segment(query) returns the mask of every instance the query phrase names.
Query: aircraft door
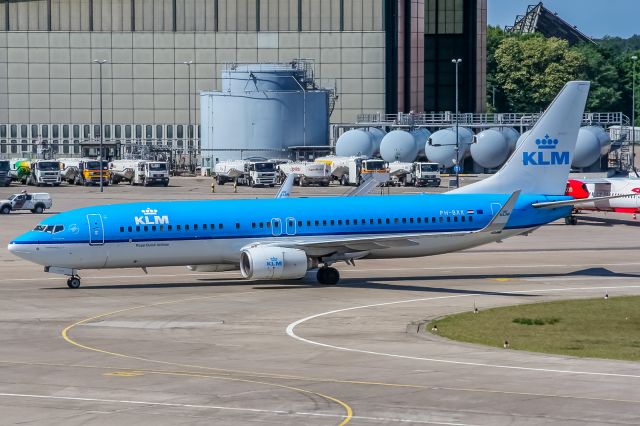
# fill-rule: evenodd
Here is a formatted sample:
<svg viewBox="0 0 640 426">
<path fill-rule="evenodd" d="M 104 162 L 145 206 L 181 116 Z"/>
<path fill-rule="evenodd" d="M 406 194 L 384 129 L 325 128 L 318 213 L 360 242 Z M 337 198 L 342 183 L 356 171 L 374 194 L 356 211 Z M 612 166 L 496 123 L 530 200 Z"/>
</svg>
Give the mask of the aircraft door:
<svg viewBox="0 0 640 426">
<path fill-rule="evenodd" d="M 503 206 L 499 203 L 491 203 L 491 207 L 492 215 L 495 216 L 502 207 Z"/>
<path fill-rule="evenodd" d="M 102 218 L 101 214 L 88 214 L 87 218 L 89 229 L 89 245 L 104 245 L 104 230 Z"/>
<path fill-rule="evenodd" d="M 274 236 L 278 236 L 282 235 L 282 224 L 280 219 L 278 218 L 273 218 L 271 221 L 271 225 L 272 235 Z"/>
<path fill-rule="evenodd" d="M 296 233 L 296 222 L 295 218 L 289 216 L 286 220 L 286 227 L 285 231 L 287 235 L 295 235 Z"/>
</svg>

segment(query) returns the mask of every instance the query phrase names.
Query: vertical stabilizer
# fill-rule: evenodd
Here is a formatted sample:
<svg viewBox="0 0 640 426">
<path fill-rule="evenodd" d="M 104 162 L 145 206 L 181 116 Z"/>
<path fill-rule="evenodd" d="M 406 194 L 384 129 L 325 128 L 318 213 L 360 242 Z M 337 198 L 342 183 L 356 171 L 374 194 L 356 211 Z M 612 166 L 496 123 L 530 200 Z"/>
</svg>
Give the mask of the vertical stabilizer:
<svg viewBox="0 0 640 426">
<path fill-rule="evenodd" d="M 572 81 L 567 83 L 535 124 L 527 137 L 498 172 L 484 180 L 452 191 L 449 193 L 512 193 L 520 189 L 525 194 L 564 195 L 566 185 L 589 90 L 590 83 L 585 81 Z"/>
</svg>

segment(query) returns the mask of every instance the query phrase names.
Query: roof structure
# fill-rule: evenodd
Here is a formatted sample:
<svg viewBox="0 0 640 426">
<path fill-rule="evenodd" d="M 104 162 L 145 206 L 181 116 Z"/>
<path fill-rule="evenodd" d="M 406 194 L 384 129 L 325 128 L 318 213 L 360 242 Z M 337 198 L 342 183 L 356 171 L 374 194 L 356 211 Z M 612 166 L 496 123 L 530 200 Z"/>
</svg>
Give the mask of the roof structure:
<svg viewBox="0 0 640 426">
<path fill-rule="evenodd" d="M 540 33 L 547 37 L 555 37 L 566 40 L 572 45 L 584 42 L 595 43 L 591 38 L 580 31 L 577 28 L 561 18 L 555 13 L 544 7 L 543 2 L 537 4 L 528 6 L 526 14 L 517 16 L 513 26 L 505 27 L 505 31 L 513 33 L 525 34 L 530 33 Z"/>
</svg>

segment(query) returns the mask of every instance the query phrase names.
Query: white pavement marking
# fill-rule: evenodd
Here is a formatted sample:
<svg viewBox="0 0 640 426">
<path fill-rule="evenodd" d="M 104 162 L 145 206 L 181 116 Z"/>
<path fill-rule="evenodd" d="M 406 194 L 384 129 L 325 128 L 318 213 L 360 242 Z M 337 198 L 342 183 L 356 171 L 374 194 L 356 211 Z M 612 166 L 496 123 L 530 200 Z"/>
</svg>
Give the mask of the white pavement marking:
<svg viewBox="0 0 640 426">
<path fill-rule="evenodd" d="M 296 321 L 290 324 L 286 328 L 286 334 L 297 340 L 310 344 L 337 350 L 397 358 L 469 366 L 517 370 L 538 372 L 595 376 L 631 378 L 636 379 L 640 378 L 640 375 L 627 374 L 551 369 L 494 364 L 423 357 L 388 353 L 338 346 L 311 340 L 298 336 L 294 331 L 297 326 L 313 319 L 337 313 L 361 309 L 416 302 L 458 298 L 474 296 L 482 296 L 482 293 L 469 293 L 471 294 L 421 298 L 357 306 L 329 311 L 309 316 Z M 568 288 L 552 289 L 533 289 L 509 292 L 522 294 L 535 292 L 540 293 L 575 291 L 585 291 L 621 289 L 631 289 L 640 288 L 640 284 L 635 286 L 619 286 L 597 287 Z"/>
<path fill-rule="evenodd" d="M 211 276 L 213 273 L 186 273 L 182 274 L 159 274 L 137 275 L 119 275 L 97 276 L 84 276 L 83 279 L 102 279 L 125 278 L 147 278 L 170 277 L 206 276 Z M 62 280 L 64 276 L 50 276 L 52 277 L 30 278 L 9 278 L 1 279 L 0 282 L 23 281 L 32 281 L 55 280 Z M 223 275 L 234 274 L 234 272 L 216 272 L 215 275 Z"/>
<path fill-rule="evenodd" d="M 92 402 L 110 404 L 143 405 L 162 407 L 196 409 L 222 410 L 247 412 L 265 414 L 286 415 L 310 417 L 324 417 L 341 419 L 345 419 L 347 416 L 336 414 L 326 413 L 298 412 L 286 410 L 275 410 L 208 405 L 194 404 L 169 403 L 145 401 L 108 399 L 79 397 L 46 395 L 30 394 L 4 393 L 0 393 L 0 397 L 5 397 L 58 400 L 84 402 Z M 451 422 L 445 422 L 411 419 L 390 418 L 382 417 L 353 416 L 350 418 L 355 419 L 384 422 L 390 422 L 413 423 L 438 425 L 447 426 L 474 426 L 470 424 Z"/>
</svg>

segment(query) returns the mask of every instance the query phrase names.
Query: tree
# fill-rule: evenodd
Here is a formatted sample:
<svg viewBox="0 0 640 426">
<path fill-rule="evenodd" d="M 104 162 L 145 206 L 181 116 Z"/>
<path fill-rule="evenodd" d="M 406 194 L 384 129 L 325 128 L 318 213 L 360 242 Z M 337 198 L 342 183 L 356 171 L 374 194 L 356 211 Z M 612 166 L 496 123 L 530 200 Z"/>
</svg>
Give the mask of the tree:
<svg viewBox="0 0 640 426">
<path fill-rule="evenodd" d="M 507 105 L 510 111 L 527 112 L 537 112 L 543 110 L 552 100 L 567 81 L 577 79 L 585 65 L 584 58 L 575 49 L 571 49 L 567 41 L 554 38 L 546 38 L 538 34 L 533 34 L 505 38 L 500 42 L 495 54 L 497 68 L 495 78 L 507 98 Z"/>
<path fill-rule="evenodd" d="M 621 73 L 614 60 L 612 52 L 592 44 L 582 44 L 573 48 L 582 58 L 582 64 L 578 74 L 578 78 L 591 81 L 591 85 L 586 109 L 593 111 L 620 111 L 623 106 L 621 105 L 622 97 L 622 91 L 620 83 Z"/>
<path fill-rule="evenodd" d="M 496 78 L 497 70 L 497 62 L 495 57 L 495 53 L 500 44 L 507 36 L 504 30 L 498 26 L 493 26 L 489 25 L 487 29 L 487 63 L 486 67 L 487 83 L 487 110 L 491 112 L 498 110 L 504 109 L 505 105 L 505 99 Z M 494 92 L 495 94 L 495 106 L 494 103 Z"/>
</svg>

